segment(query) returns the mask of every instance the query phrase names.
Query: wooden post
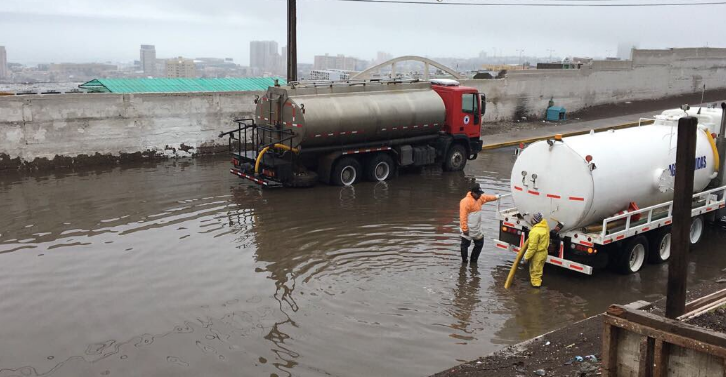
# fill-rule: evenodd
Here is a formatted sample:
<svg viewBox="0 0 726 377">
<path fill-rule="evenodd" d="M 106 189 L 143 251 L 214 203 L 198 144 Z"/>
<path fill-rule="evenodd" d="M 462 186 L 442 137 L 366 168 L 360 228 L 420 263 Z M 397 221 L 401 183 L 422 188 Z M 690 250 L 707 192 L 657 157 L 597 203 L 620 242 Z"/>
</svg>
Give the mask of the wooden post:
<svg viewBox="0 0 726 377">
<path fill-rule="evenodd" d="M 297 81 L 297 53 L 296 30 L 296 0 L 288 0 L 287 5 L 288 16 L 287 31 L 287 82 Z"/>
<path fill-rule="evenodd" d="M 666 309 L 666 317 L 674 319 L 685 313 L 687 269 L 687 260 L 690 244 L 690 232 L 693 189 L 698 118 L 688 116 L 681 118 L 678 124 L 676 170 L 674 193 L 671 236 L 672 240 L 667 288 Z"/>
<path fill-rule="evenodd" d="M 605 323 L 603 326 L 603 332 L 602 339 L 603 343 L 602 350 L 602 377 L 613 377 L 617 376 L 617 352 L 618 344 L 617 344 L 619 328 L 615 326 Z"/>
</svg>

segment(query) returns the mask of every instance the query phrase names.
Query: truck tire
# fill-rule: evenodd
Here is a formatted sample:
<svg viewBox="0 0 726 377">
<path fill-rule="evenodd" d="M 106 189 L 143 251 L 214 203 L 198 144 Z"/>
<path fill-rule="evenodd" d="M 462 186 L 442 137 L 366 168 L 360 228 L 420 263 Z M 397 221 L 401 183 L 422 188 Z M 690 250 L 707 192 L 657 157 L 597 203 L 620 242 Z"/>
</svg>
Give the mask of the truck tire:
<svg viewBox="0 0 726 377">
<path fill-rule="evenodd" d="M 335 164 L 331 177 L 331 183 L 338 186 L 349 186 L 358 181 L 361 175 L 361 165 L 357 159 L 351 156 L 347 156 L 339 159 Z"/>
<path fill-rule="evenodd" d="M 460 144 L 454 144 L 450 146 L 443 163 L 443 169 L 446 171 L 459 171 L 463 170 L 466 164 L 467 160 L 467 153 L 465 147 Z"/>
<path fill-rule="evenodd" d="M 671 252 L 671 237 L 670 228 L 666 228 L 660 230 L 655 233 L 650 241 L 650 249 L 648 255 L 648 259 L 650 263 L 658 264 L 666 261 L 669 259 Z"/>
<path fill-rule="evenodd" d="M 647 256 L 648 246 L 648 242 L 647 238 L 641 235 L 631 239 L 626 243 L 622 249 L 618 263 L 618 271 L 624 274 L 631 274 L 639 271 L 643 266 Z"/>
<path fill-rule="evenodd" d="M 394 177 L 396 165 L 388 153 L 376 153 L 366 162 L 364 169 L 364 175 L 367 181 L 377 182 L 389 180 Z"/>
<path fill-rule="evenodd" d="M 315 172 L 309 171 L 304 173 L 298 174 L 293 174 L 293 179 L 289 182 L 285 184 L 286 187 L 301 188 L 306 188 L 315 186 L 320 178 Z"/>
<path fill-rule="evenodd" d="M 691 246 L 697 245 L 701 241 L 704 231 L 705 225 L 704 216 L 697 216 L 692 219 L 690 230 L 690 242 Z"/>
</svg>

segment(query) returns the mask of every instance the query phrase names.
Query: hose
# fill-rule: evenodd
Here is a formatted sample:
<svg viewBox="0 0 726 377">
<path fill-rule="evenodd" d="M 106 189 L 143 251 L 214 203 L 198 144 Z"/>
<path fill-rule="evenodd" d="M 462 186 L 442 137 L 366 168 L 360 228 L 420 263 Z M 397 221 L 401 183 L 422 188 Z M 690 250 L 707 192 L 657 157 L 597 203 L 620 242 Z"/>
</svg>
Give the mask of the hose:
<svg viewBox="0 0 726 377">
<path fill-rule="evenodd" d="M 258 174 L 259 170 L 259 166 L 262 159 L 262 158 L 267 151 L 272 147 L 279 149 L 281 149 L 294 152 L 294 153 L 298 153 L 300 149 L 294 148 L 292 148 L 286 145 L 280 144 L 275 144 L 272 146 L 268 146 L 262 149 L 256 158 L 254 174 Z"/>
<path fill-rule="evenodd" d="M 715 172 L 719 172 L 720 170 L 720 158 L 717 146 L 713 137 L 707 128 L 703 130 L 706 133 L 707 137 L 712 148 L 715 162 L 714 163 L 714 168 Z"/>
<path fill-rule="evenodd" d="M 520 249 L 511 268 L 509 273 L 505 282 L 504 288 L 508 290 L 513 281 L 514 276 L 518 266 L 527 249 L 528 243 L 528 239 Z"/>
</svg>

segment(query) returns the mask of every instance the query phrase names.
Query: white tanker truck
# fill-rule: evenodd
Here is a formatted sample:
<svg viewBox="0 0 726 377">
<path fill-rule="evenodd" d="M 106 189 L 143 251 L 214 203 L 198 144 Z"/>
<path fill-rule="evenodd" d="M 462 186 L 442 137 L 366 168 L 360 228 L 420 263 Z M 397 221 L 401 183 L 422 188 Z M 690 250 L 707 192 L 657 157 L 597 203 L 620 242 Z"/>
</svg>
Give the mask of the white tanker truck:
<svg viewBox="0 0 726 377">
<path fill-rule="evenodd" d="M 564 138 L 560 137 L 533 143 L 520 152 L 511 172 L 511 197 L 516 207 L 503 210 L 498 205 L 497 211 L 500 222 L 499 238 L 494 240 L 497 248 L 517 253 L 522 245 L 531 226 L 529 215 L 540 211 L 553 229 L 559 221 L 563 227 L 556 235 L 553 231 L 547 263 L 591 275 L 594 269 L 612 265 L 625 274 L 639 271 L 646 260 L 655 263 L 665 262 L 670 257 L 673 185 L 674 181 L 678 119 L 687 115 L 699 117 L 692 214 L 693 218 L 690 235 L 692 244 L 698 244 L 703 234 L 705 220 L 714 218 L 717 211 L 725 207 L 723 173 L 723 152 L 726 104 L 723 109 L 700 108 L 668 110 L 655 117 L 653 124 Z M 723 145 L 720 154 L 715 138 Z"/>
</svg>

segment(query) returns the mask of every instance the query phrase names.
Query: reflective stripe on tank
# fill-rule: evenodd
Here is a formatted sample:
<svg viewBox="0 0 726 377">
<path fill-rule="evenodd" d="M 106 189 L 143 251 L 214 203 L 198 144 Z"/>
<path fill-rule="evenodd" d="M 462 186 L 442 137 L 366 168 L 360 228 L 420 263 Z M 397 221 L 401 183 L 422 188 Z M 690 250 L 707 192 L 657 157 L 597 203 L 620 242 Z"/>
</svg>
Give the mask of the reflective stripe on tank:
<svg viewBox="0 0 726 377">
<path fill-rule="evenodd" d="M 345 151 L 342 153 L 343 155 L 352 154 L 366 153 L 370 152 L 385 151 L 393 149 L 390 147 L 380 147 L 378 148 L 374 148 L 362 149 Z"/>
</svg>

